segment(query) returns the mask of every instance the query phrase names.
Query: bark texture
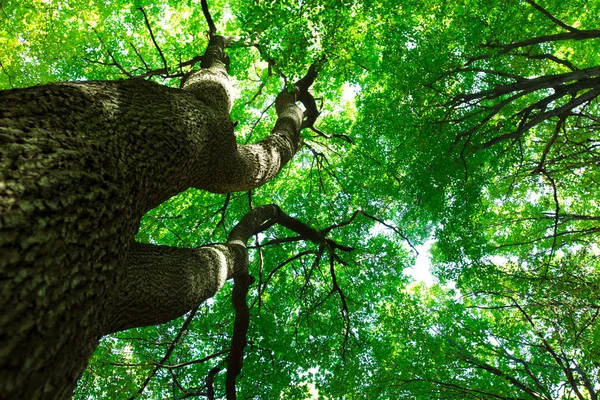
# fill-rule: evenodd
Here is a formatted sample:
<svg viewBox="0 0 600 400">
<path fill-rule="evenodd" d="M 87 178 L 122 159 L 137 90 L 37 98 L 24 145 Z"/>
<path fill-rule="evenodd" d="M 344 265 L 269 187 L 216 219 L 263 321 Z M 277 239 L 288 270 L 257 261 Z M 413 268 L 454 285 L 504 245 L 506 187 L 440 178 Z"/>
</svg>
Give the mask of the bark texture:
<svg viewBox="0 0 600 400">
<path fill-rule="evenodd" d="M 257 145 L 237 146 L 229 113 L 232 101 L 225 64 L 213 61 L 204 69 L 190 74 L 180 89 L 172 89 L 139 79 L 111 82 L 61 83 L 0 92 L 0 321 L 0 397 L 15 399 L 68 399 L 101 335 L 123 329 L 168 321 L 184 313 L 212 295 L 235 273 L 236 259 L 245 256 L 245 247 L 230 243 L 189 250 L 134 244 L 134 236 L 144 213 L 182 190 L 193 187 L 224 193 L 257 187 L 274 177 L 296 152 L 304 113 L 295 105 L 295 95 L 285 92 L 277 99 L 278 120 L 272 134 Z"/>
</svg>

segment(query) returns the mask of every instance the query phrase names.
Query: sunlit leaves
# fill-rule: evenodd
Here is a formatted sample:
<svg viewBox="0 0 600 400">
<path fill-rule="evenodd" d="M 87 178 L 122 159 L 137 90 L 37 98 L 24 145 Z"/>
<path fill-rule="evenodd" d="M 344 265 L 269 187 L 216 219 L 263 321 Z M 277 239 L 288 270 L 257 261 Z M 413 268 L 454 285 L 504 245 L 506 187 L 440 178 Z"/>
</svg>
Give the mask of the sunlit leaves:
<svg viewBox="0 0 600 400">
<path fill-rule="evenodd" d="M 309 1 L 208 2 L 221 34 L 242 36 L 228 51 L 237 96 L 232 115 L 239 143 L 255 142 L 268 134 L 274 122 L 273 98 L 287 84 L 298 79 L 315 59 L 328 58 L 313 88 L 322 112 L 315 128 L 301 132 L 305 145 L 278 178 L 249 194 L 215 195 L 190 189 L 145 215 L 137 237 L 142 242 L 184 247 L 224 241 L 229 230 L 251 207 L 272 203 L 319 230 L 357 215 L 352 223 L 331 231 L 328 237 L 355 250 L 337 253 L 332 266 L 330 253 L 316 244 L 297 241 L 275 245 L 268 242 L 294 235 L 277 226 L 254 239 L 250 253 L 252 275 L 257 278 L 250 297 L 252 318 L 244 369 L 238 387 L 247 398 L 306 398 L 317 393 L 325 398 L 567 398 L 589 381 L 598 386 L 600 251 L 598 99 L 541 121 L 519 135 L 500 137 L 515 132 L 527 109 L 566 88 L 553 83 L 517 96 L 507 86 L 597 67 L 599 39 L 548 41 L 507 51 L 501 46 L 568 31 L 525 1 L 476 0 L 432 1 L 427 0 Z M 0 7 L 0 88 L 19 87 L 59 80 L 121 79 L 164 67 L 139 8 L 143 7 L 172 75 L 184 73 L 177 65 L 204 52 L 207 26 L 198 1 L 68 1 L 9 0 Z M 230 286 L 226 286 L 216 297 L 202 306 L 164 364 L 149 382 L 142 397 L 165 398 L 206 391 L 208 372 L 224 365 L 231 334 Z M 138 329 L 103 339 L 77 391 L 80 398 L 133 396 L 168 351 L 183 322 L 183 318 L 158 327 Z M 580 30 L 598 29 L 599 1 L 548 1 L 537 2 L 563 23 Z M 411 245 L 433 237 L 437 278 L 445 285 L 410 284 L 401 271 L 414 262 Z M 598 87 L 595 83 L 570 96 L 557 97 L 544 108 L 531 108 L 530 117 L 565 106 L 575 97 Z M 224 370 L 214 374 L 217 395 L 223 395 Z M 155 78 L 162 83 L 177 87 L 178 79 Z M 332 268 L 342 292 L 333 290 Z M 575 77 L 568 84 L 583 84 Z"/>
</svg>

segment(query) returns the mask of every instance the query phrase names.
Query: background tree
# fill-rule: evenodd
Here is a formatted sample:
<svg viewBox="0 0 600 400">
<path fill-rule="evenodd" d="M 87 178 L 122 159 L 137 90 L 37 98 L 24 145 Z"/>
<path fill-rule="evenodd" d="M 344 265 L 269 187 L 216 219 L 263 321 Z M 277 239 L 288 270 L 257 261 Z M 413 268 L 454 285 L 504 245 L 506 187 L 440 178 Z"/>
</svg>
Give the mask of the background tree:
<svg viewBox="0 0 600 400">
<path fill-rule="evenodd" d="M 389 114 L 407 116 L 389 128 L 407 140 L 395 151 L 399 160 L 412 160 L 395 166 L 393 173 L 403 178 L 397 199 L 416 200 L 426 221 L 433 221 L 437 241 L 434 249 L 439 279 L 457 284 L 454 295 L 431 293 L 437 304 L 424 300 L 413 311 L 388 312 L 399 320 L 398 357 L 386 367 L 377 388 L 393 398 L 434 391 L 441 398 L 598 398 L 598 348 L 597 330 L 598 300 L 598 243 L 596 218 L 597 166 L 597 114 L 596 51 L 598 33 L 587 12 L 598 4 L 570 4 L 524 2 L 516 4 L 465 2 L 441 7 L 419 34 L 410 39 L 410 50 L 395 61 L 408 67 L 389 78 L 387 90 L 373 90 L 370 113 L 364 113 L 366 130 L 373 115 L 382 116 L 382 100 L 399 104 L 400 113 L 393 109 Z M 419 92 L 406 85 L 422 78 Z M 389 42 L 389 57 L 394 57 L 393 44 Z M 414 343 L 411 337 L 430 338 Z"/>
<path fill-rule="evenodd" d="M 333 256 L 322 246 L 299 240 L 301 235 L 275 226 L 255 237 L 250 249 L 250 272 L 256 279 L 249 292 L 250 322 L 244 367 L 238 381 L 238 392 L 247 398 L 306 398 L 318 394 L 333 398 L 598 398 L 598 269 L 596 179 L 597 171 L 596 134 L 597 2 L 420 1 L 388 2 L 280 2 L 274 4 L 210 4 L 225 33 L 243 37 L 228 52 L 239 97 L 232 111 L 238 143 L 254 142 L 266 136 L 274 123 L 273 102 L 285 82 L 295 82 L 321 54 L 328 58 L 313 86 L 324 106 L 313 130 L 303 129 L 304 145 L 279 178 L 247 193 L 223 196 L 190 189 L 144 215 L 136 241 L 190 248 L 216 241 L 224 242 L 243 216 L 258 205 L 273 203 L 355 251 Z M 147 74 L 168 85 L 162 54 L 172 76 L 186 72 L 175 66 L 194 59 L 207 42 L 197 33 L 206 27 L 200 4 L 105 3 L 78 9 L 78 2 L 53 7 L 36 3 L 2 8 L 11 21 L 4 26 L 13 44 L 2 62 L 4 85 L 24 86 L 54 80 L 105 79 Z M 224 397 L 233 318 L 228 289 L 186 317 L 155 327 L 134 329 L 103 338 L 76 392 L 79 398 L 98 396 L 165 398 Z M 401 271 L 415 259 L 411 246 L 432 237 L 438 283 L 428 288 L 412 284 Z M 145 22 L 150 22 L 159 53 Z"/>
</svg>

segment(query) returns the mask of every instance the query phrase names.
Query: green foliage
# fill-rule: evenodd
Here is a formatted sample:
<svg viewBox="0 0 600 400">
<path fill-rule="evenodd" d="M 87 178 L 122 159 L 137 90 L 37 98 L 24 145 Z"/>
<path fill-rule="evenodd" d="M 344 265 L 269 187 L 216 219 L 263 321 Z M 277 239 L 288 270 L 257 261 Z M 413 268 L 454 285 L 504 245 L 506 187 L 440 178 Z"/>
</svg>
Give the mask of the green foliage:
<svg viewBox="0 0 600 400">
<path fill-rule="evenodd" d="M 303 149 L 277 179 L 250 193 L 235 193 L 227 198 L 190 189 L 145 215 L 137 240 L 186 248 L 224 240 L 231 227 L 253 206 L 275 202 L 292 215 L 318 229 L 345 221 L 360 209 L 353 222 L 331 232 L 334 240 L 355 248 L 334 263 L 337 281 L 349 306 L 344 311 L 341 294 L 333 290 L 329 258 L 312 243 L 294 242 L 272 245 L 268 241 L 292 235 L 277 226 L 255 239 L 262 246 L 251 251 L 251 273 L 259 282 L 252 287 L 249 344 L 238 389 L 243 398 L 447 399 L 597 399 L 600 382 L 600 328 L 598 320 L 600 284 L 598 186 L 600 182 L 598 124 L 600 113 L 597 97 L 561 114 L 553 115 L 512 138 L 528 108 L 564 89 L 556 84 L 526 93 L 498 108 L 516 92 L 496 90 L 524 81 L 599 67 L 599 38 L 547 41 L 510 49 L 501 46 L 572 31 L 552 20 L 549 15 L 578 30 L 597 30 L 600 0 L 539 1 L 546 14 L 527 1 L 480 0 L 310 1 L 208 2 L 221 33 L 243 37 L 229 52 L 238 97 L 232 115 L 240 144 L 266 137 L 274 121 L 273 100 L 286 81 L 296 81 L 313 61 L 325 55 L 328 60 L 313 89 L 324 105 L 316 127 L 331 138 L 305 129 Z M 143 7 L 169 66 L 169 77 L 153 78 L 176 87 L 180 63 L 203 53 L 207 27 L 198 1 L 76 1 L 6 0 L 0 6 L 0 88 L 76 79 L 121 79 L 164 67 L 138 7 Z M 214 367 L 224 368 L 234 320 L 227 286 L 217 296 L 201 306 L 168 358 L 163 360 L 184 320 L 104 337 L 77 390 L 77 398 L 127 398 L 134 395 L 156 368 L 140 398 L 178 398 L 190 393 L 204 393 L 207 376 Z M 415 261 L 411 246 L 432 238 L 437 284 L 414 283 L 402 272 Z M 573 79 L 569 84 L 583 86 L 571 95 L 554 99 L 546 109 L 531 108 L 530 117 L 563 107 L 576 97 L 598 88 L 598 74 L 587 77 L 595 86 Z M 223 397 L 224 370 L 215 375 L 216 396 Z"/>
</svg>

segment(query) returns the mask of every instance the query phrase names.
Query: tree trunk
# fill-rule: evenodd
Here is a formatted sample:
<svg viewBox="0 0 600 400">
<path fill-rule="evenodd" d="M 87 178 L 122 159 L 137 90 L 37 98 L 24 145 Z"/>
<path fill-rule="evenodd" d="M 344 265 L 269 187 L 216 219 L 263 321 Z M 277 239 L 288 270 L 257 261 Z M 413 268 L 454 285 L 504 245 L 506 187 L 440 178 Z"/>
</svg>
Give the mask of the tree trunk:
<svg viewBox="0 0 600 400">
<path fill-rule="evenodd" d="M 164 322 L 179 316 L 214 294 L 234 272 L 236 257 L 245 255 L 225 245 L 174 251 L 154 246 L 134 244 L 134 236 L 144 213 L 182 190 L 193 187 L 224 193 L 260 186 L 274 177 L 296 152 L 303 113 L 295 104 L 295 97 L 284 91 L 277 99 L 278 120 L 271 135 L 256 145 L 236 146 L 232 123 L 228 115 L 231 105 L 229 82 L 224 66 L 217 62 L 209 68 L 192 73 L 179 90 L 139 79 L 111 82 L 64 83 L 0 92 L 0 305 L 0 392 L 4 399 L 68 399 L 101 335 L 121 329 Z M 141 296 L 147 290 L 157 292 L 158 288 L 179 293 L 157 310 L 150 296 Z"/>
</svg>

